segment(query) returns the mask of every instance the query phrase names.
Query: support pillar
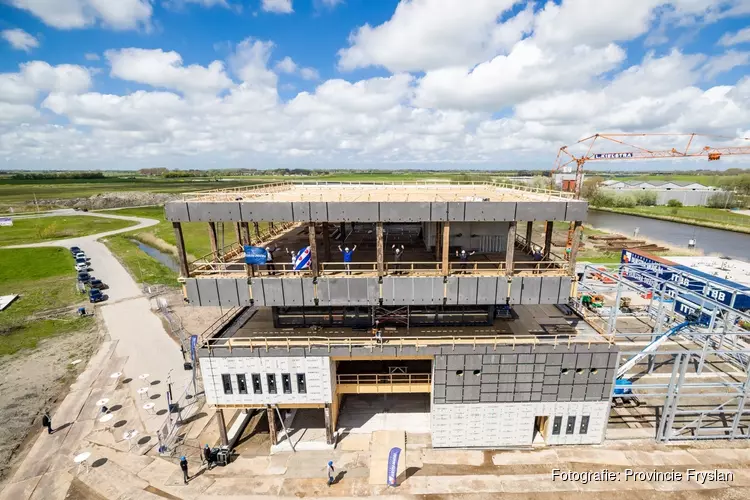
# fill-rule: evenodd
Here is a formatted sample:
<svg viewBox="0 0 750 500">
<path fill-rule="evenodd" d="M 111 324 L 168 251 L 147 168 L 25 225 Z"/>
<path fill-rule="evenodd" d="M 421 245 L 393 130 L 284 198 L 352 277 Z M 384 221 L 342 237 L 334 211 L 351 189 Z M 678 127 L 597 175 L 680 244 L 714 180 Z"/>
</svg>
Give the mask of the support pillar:
<svg viewBox="0 0 750 500">
<path fill-rule="evenodd" d="M 553 221 L 545 221 L 545 233 L 543 251 L 543 258 L 548 260 L 550 255 L 553 230 Z"/>
<path fill-rule="evenodd" d="M 186 278 L 189 277 L 189 272 L 186 253 L 185 251 L 183 234 L 180 222 L 174 222 L 172 223 L 175 234 L 175 238 L 180 268 L 180 277 Z"/>
<path fill-rule="evenodd" d="M 376 256 L 377 268 L 378 276 L 385 276 L 384 255 L 383 228 L 383 222 L 376 222 Z"/>
<path fill-rule="evenodd" d="M 326 434 L 326 442 L 329 446 L 334 444 L 334 436 L 333 423 L 331 413 L 331 403 L 325 403 L 324 410 L 324 414 Z"/>
<path fill-rule="evenodd" d="M 261 239 L 259 224 L 258 222 L 253 222 L 254 228 L 254 232 L 256 237 L 258 241 L 258 243 Z"/>
<path fill-rule="evenodd" d="M 269 435 L 270 441 L 272 446 L 277 444 L 277 438 L 276 417 L 274 409 L 271 405 L 267 405 L 266 411 L 269 429 Z"/>
<path fill-rule="evenodd" d="M 247 222 L 241 222 L 242 233 L 243 239 L 243 244 L 246 245 L 251 245 L 251 239 L 250 234 L 249 223 Z"/>
<path fill-rule="evenodd" d="M 579 246 L 581 240 L 582 230 L 582 221 L 575 221 L 573 228 L 573 235 L 571 243 L 571 249 L 569 257 L 569 274 L 574 277 L 576 273 L 576 259 Z"/>
<path fill-rule="evenodd" d="M 450 222 L 446 220 L 443 224 L 442 239 L 442 269 L 444 277 L 449 275 L 449 259 L 450 237 Z"/>
<path fill-rule="evenodd" d="M 527 222 L 525 238 L 526 244 L 530 253 L 533 253 L 532 243 L 533 221 L 529 221 Z"/>
<path fill-rule="evenodd" d="M 435 244 L 434 242 L 435 250 L 435 258 L 438 262 L 441 258 L 441 227 L 440 222 L 435 222 L 435 231 L 434 229 L 435 237 Z"/>
<path fill-rule="evenodd" d="M 331 261 L 331 255 L 330 232 L 329 224 L 323 221 L 322 226 L 322 231 L 324 250 L 324 257 L 326 261 Z"/>
<path fill-rule="evenodd" d="M 310 250 L 310 268 L 312 272 L 313 277 L 318 277 L 319 273 L 319 264 L 317 252 L 315 222 L 308 223 L 308 230 Z"/>
<path fill-rule="evenodd" d="M 243 245 L 242 233 L 241 228 L 241 223 L 237 221 L 234 225 L 235 232 L 236 238 L 238 244 Z"/>
<path fill-rule="evenodd" d="M 217 422 L 219 426 L 220 435 L 221 439 L 222 446 L 228 446 L 228 440 L 226 426 L 223 411 L 221 408 L 216 411 L 217 418 Z"/>
<path fill-rule="evenodd" d="M 346 224 L 345 222 L 341 222 L 340 224 L 341 242 L 344 243 L 346 238 Z"/>
<path fill-rule="evenodd" d="M 510 221 L 509 224 L 506 248 L 506 276 L 513 276 L 515 242 L 516 240 L 516 229 L 517 223 L 514 221 Z"/>
<path fill-rule="evenodd" d="M 216 222 L 208 222 L 208 228 L 210 243 L 214 261 L 218 260 L 218 244 L 216 226 Z"/>
</svg>

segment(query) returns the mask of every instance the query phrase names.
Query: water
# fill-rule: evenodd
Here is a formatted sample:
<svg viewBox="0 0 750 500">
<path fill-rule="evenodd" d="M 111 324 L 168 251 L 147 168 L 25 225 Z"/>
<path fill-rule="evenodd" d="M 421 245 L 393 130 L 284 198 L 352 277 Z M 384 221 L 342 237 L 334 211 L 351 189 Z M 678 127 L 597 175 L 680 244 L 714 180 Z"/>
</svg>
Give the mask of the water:
<svg viewBox="0 0 750 500">
<path fill-rule="evenodd" d="M 138 248 L 174 272 L 179 272 L 179 264 L 176 258 L 170 254 L 165 253 L 155 248 L 136 240 L 132 240 L 138 247 Z"/>
<path fill-rule="evenodd" d="M 635 227 L 639 228 L 638 236 L 669 244 L 671 246 L 687 249 L 689 239 L 696 239 L 696 249 L 707 255 L 715 254 L 750 261 L 750 235 L 743 233 L 708 228 L 686 224 L 614 213 L 589 210 L 587 223 L 593 227 L 610 230 L 632 238 Z"/>
</svg>

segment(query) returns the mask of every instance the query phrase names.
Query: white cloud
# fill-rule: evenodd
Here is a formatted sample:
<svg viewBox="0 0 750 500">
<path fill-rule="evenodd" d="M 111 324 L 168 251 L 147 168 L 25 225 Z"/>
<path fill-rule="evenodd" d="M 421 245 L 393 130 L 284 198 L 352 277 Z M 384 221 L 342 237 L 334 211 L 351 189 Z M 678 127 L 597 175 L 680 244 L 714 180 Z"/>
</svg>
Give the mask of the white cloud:
<svg viewBox="0 0 750 500">
<path fill-rule="evenodd" d="M 135 29 L 142 26 L 148 28 L 153 10 L 150 0 L 10 0 L 11 4 L 16 7 L 28 11 L 43 21 L 47 25 L 62 29 L 84 28 L 100 23 L 111 28 L 120 30 Z"/>
<path fill-rule="evenodd" d="M 0 33 L 5 40 L 15 49 L 29 52 L 33 49 L 39 47 L 39 41 L 33 36 L 21 29 L 6 29 Z"/>
<path fill-rule="evenodd" d="M 86 53 L 84 56 L 86 60 L 91 61 L 96 61 L 100 60 L 100 56 L 98 54 L 94 53 Z"/>
<path fill-rule="evenodd" d="M 276 87 L 277 75 L 267 68 L 271 51 L 274 45 L 272 42 L 257 40 L 250 37 L 239 43 L 234 53 L 230 56 L 229 61 L 230 67 L 237 76 L 244 82 L 257 83 L 270 87 Z"/>
<path fill-rule="evenodd" d="M 710 80 L 721 74 L 731 70 L 736 67 L 741 66 L 747 66 L 750 62 L 750 52 L 741 52 L 730 50 L 720 56 L 714 57 L 709 60 L 704 67 L 705 77 Z"/>
<path fill-rule="evenodd" d="M 297 70 L 297 66 L 295 62 L 288 56 L 281 60 L 276 63 L 275 68 L 278 72 L 290 74 L 294 74 Z"/>
<path fill-rule="evenodd" d="M 734 33 L 727 33 L 722 36 L 719 42 L 722 45 L 726 46 L 730 46 L 750 42 L 750 27 L 748 27 L 738 31 Z"/>
<path fill-rule="evenodd" d="M 224 63 L 215 60 L 206 67 L 194 64 L 187 66 L 183 65 L 182 57 L 175 51 L 165 52 L 160 49 L 153 50 L 133 48 L 126 49 L 105 51 L 105 55 L 111 66 L 110 76 L 121 79 L 145 84 L 155 87 L 173 89 L 187 93 L 209 93 L 214 94 L 229 87 L 232 82 L 225 72 Z"/>
<path fill-rule="evenodd" d="M 300 76 L 305 80 L 319 80 L 320 78 L 319 72 L 315 69 L 310 67 L 300 68 Z"/>
<path fill-rule="evenodd" d="M 83 92 L 89 89 L 92 83 L 90 74 L 88 70 L 80 66 L 63 64 L 56 66 L 52 66 L 45 62 L 41 61 L 34 61 L 21 65 L 21 74 L 26 82 L 36 89 L 42 91 L 72 94 Z"/>
<path fill-rule="evenodd" d="M 267 12 L 282 13 L 293 13 L 292 0 L 262 0 L 262 10 Z"/>
</svg>

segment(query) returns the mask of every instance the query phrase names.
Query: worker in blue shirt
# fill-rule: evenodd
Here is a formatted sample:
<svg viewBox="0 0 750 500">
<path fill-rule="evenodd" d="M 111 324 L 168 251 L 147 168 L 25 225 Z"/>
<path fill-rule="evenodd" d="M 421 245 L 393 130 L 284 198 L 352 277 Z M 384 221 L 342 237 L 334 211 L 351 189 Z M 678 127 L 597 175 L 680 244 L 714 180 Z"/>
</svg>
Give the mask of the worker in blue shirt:
<svg viewBox="0 0 750 500">
<path fill-rule="evenodd" d="M 346 274 L 349 275 L 351 274 L 350 268 L 350 264 L 352 261 L 352 256 L 358 245 L 355 245 L 351 250 L 349 247 L 345 247 L 342 251 L 340 244 L 338 247 L 339 251 L 343 254 L 343 260 L 345 264 Z"/>
</svg>

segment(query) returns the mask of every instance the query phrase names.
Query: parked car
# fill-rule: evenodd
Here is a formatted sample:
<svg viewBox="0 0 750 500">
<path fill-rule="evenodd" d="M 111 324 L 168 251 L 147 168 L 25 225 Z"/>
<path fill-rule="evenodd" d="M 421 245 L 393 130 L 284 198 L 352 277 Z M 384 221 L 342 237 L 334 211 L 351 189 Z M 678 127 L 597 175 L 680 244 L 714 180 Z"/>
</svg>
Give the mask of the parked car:
<svg viewBox="0 0 750 500">
<path fill-rule="evenodd" d="M 90 280 L 89 285 L 92 289 L 104 290 L 109 288 L 108 286 L 99 279 L 95 278 L 92 276 Z"/>
<path fill-rule="evenodd" d="M 79 247 L 75 246 L 71 247 L 70 246 L 70 251 L 73 256 L 76 256 L 77 254 L 82 252 L 82 251 Z"/>
<path fill-rule="evenodd" d="M 75 266 L 75 270 L 79 272 L 83 272 L 88 270 L 88 264 L 84 262 L 82 263 L 76 263 Z"/>
<path fill-rule="evenodd" d="M 83 271 L 84 272 L 78 272 L 78 281 L 82 282 L 83 283 L 87 283 L 90 281 L 91 277 L 87 272 Z"/>
<path fill-rule="evenodd" d="M 75 254 L 75 258 L 78 259 L 90 260 L 85 254 L 84 252 L 77 252 L 79 253 Z"/>
<path fill-rule="evenodd" d="M 101 290 L 97 289 L 92 289 L 90 290 L 89 291 L 89 299 L 91 303 L 94 303 L 103 301 L 107 300 L 108 296 L 102 293 Z"/>
</svg>

